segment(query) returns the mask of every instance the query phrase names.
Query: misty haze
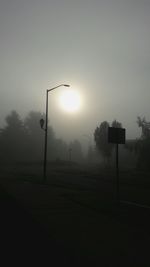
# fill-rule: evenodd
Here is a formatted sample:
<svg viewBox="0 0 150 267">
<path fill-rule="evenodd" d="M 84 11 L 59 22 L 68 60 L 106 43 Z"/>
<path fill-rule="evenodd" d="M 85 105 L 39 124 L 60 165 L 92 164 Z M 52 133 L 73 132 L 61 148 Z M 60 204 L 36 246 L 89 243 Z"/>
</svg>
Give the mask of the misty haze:
<svg viewBox="0 0 150 267">
<path fill-rule="evenodd" d="M 21 267 L 23 261 L 26 265 L 57 266 L 140 266 L 145 267 L 150 266 L 149 248 L 150 238 L 150 88 L 150 15 L 150 0 L 126 0 L 82 0 L 78 1 L 68 0 L 0 0 L 0 32 L 1 40 L 0 53 L 1 57 L 0 68 L 0 184 L 1 222 L 1 238 L 2 256 L 1 260 Z"/>
</svg>

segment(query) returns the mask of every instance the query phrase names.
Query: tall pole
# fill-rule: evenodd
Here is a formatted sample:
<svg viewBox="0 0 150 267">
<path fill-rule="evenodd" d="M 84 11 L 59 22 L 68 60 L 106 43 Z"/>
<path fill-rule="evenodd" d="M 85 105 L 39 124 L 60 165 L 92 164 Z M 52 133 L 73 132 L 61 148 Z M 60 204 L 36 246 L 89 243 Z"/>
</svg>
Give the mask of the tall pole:
<svg viewBox="0 0 150 267">
<path fill-rule="evenodd" d="M 44 145 L 44 157 L 43 172 L 43 181 L 45 184 L 47 177 L 47 144 L 48 128 L 48 94 L 49 92 L 54 90 L 59 87 L 63 86 L 68 87 L 70 87 L 70 85 L 66 84 L 61 84 L 59 85 L 54 87 L 50 89 L 47 89 L 46 92 L 46 114 L 45 129 L 44 128 L 45 132 Z"/>
<path fill-rule="evenodd" d="M 48 125 L 48 89 L 46 92 L 46 114 L 45 129 L 45 133 L 44 148 L 44 159 L 43 174 L 43 182 L 47 181 L 46 180 L 46 176 L 47 164 L 47 141 Z"/>
</svg>

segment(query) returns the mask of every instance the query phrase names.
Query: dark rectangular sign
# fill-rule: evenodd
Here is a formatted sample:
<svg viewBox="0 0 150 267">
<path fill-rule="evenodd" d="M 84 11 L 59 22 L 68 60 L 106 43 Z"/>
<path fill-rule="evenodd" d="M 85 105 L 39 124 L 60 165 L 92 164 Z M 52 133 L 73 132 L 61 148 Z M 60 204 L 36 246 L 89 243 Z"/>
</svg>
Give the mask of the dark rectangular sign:
<svg viewBox="0 0 150 267">
<path fill-rule="evenodd" d="M 110 143 L 121 144 L 125 144 L 125 130 L 126 129 L 122 128 L 109 127 L 108 130 L 108 142 Z"/>
</svg>

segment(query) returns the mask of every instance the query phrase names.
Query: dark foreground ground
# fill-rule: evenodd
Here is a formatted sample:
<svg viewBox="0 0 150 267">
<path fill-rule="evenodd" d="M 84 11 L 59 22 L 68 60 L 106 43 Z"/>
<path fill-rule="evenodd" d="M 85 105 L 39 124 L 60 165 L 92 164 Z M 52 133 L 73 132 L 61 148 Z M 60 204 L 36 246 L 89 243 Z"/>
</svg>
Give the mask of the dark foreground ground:
<svg viewBox="0 0 150 267">
<path fill-rule="evenodd" d="M 148 207 L 148 185 L 142 187 L 137 178 L 137 184 L 133 187 L 134 176 L 132 172 L 131 186 L 127 191 L 129 180 L 129 175 L 126 175 L 126 179 L 122 180 L 121 195 L 121 200 L 130 201 L 144 199 L 142 204 L 147 206 L 145 208 L 121 202 L 119 206 L 115 204 L 115 199 L 113 190 L 114 184 L 112 181 L 109 173 L 98 172 L 98 176 L 94 171 L 75 168 L 53 168 L 46 184 L 41 184 L 41 175 L 38 170 L 36 174 L 32 168 L 26 172 L 26 167 L 18 169 L 10 168 L 9 171 L 3 170 L 1 174 L 0 201 L 1 223 L 0 233 L 1 253 L 1 258 L 2 266 L 9 264 L 20 266 L 24 265 L 61 266 L 139 266 L 145 267 L 150 266 L 150 210 Z"/>
<path fill-rule="evenodd" d="M 39 266 L 82 266 L 79 264 L 83 263 L 83 258 L 78 259 L 78 255 L 70 251 L 69 244 L 66 246 L 58 240 L 56 240 L 43 228 L 41 224 L 36 221 L 32 216 L 32 215 L 27 212 L 22 205 L 21 205 L 10 195 L 0 186 L 0 204 L 1 220 L 0 239 L 1 251 L 0 256 L 1 266 L 7 266 L 11 265 L 16 266 L 30 266 L 31 264 L 34 266 L 38 265 Z"/>
</svg>

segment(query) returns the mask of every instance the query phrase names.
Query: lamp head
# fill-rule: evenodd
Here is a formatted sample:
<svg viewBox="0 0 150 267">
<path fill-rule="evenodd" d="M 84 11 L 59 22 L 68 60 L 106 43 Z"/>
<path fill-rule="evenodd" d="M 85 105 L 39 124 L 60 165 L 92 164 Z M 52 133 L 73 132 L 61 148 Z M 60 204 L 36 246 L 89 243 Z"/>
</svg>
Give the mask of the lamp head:
<svg viewBox="0 0 150 267">
<path fill-rule="evenodd" d="M 40 125 L 43 130 L 44 124 L 45 122 L 43 118 L 41 119 L 40 120 Z"/>
<path fill-rule="evenodd" d="M 63 84 L 64 85 L 62 86 L 69 87 L 71 86 L 67 84 Z"/>
</svg>

